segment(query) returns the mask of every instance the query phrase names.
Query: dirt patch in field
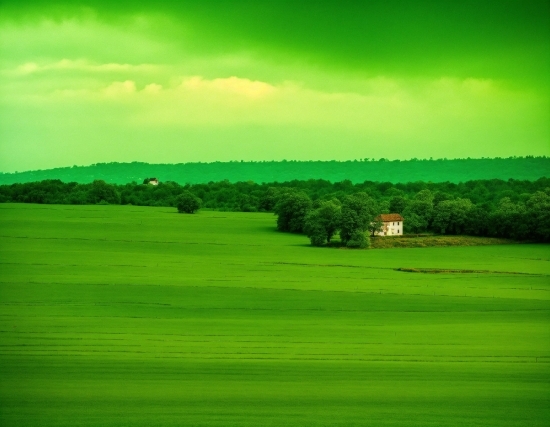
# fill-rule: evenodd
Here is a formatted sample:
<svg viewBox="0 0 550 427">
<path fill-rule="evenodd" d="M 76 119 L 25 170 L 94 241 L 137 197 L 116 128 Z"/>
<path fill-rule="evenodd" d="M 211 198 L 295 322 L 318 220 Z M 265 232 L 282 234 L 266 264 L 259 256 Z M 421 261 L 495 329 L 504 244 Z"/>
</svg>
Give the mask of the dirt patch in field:
<svg viewBox="0 0 550 427">
<path fill-rule="evenodd" d="M 397 268 L 394 270 L 398 271 L 410 273 L 440 274 L 442 273 L 451 274 L 467 274 L 471 273 L 482 274 L 510 274 L 529 275 L 528 273 L 512 272 L 499 271 L 481 270 L 454 269 L 447 269 L 425 268 Z"/>
<path fill-rule="evenodd" d="M 512 244 L 520 242 L 507 239 L 486 237 L 464 236 L 423 236 L 419 237 L 399 236 L 389 236 L 387 237 L 371 237 L 371 248 L 376 249 L 399 248 L 441 247 L 454 246 L 474 246 L 489 245 Z"/>
</svg>

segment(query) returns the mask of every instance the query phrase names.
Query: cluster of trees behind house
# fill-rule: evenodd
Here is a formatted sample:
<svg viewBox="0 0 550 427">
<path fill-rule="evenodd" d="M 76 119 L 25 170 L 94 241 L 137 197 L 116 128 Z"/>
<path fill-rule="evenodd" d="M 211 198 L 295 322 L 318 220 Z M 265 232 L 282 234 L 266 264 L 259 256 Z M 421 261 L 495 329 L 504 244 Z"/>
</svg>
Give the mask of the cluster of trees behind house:
<svg viewBox="0 0 550 427">
<path fill-rule="evenodd" d="M 274 209 L 278 216 L 277 227 L 280 231 L 303 232 L 310 238 L 312 245 L 319 246 L 330 243 L 333 236 L 339 231 L 341 243 L 349 247 L 365 247 L 369 245 L 369 236 L 381 230 L 382 222 L 377 216 L 381 213 L 400 213 L 404 218 L 404 231 L 410 233 L 432 232 L 438 234 L 489 236 L 510 238 L 519 240 L 550 241 L 550 188 L 546 187 L 543 191 L 521 194 L 518 201 L 514 201 L 509 197 L 503 197 L 494 205 L 487 203 L 474 204 L 470 199 L 435 193 L 428 189 L 421 190 L 409 198 L 399 195 L 394 196 L 387 200 L 377 200 L 362 191 L 341 198 L 311 200 L 305 192 L 293 190 L 281 193 L 277 199 Z"/>
<path fill-rule="evenodd" d="M 363 248 L 368 247 L 370 242 L 369 231 L 374 233 L 379 230 L 382 224 L 376 217 L 379 210 L 376 201 L 363 192 L 356 193 L 344 196 L 342 201 L 336 198 L 329 200 L 318 199 L 313 203 L 306 193 L 289 189 L 285 189 L 277 195 L 277 201 L 274 208 L 277 215 L 277 228 L 281 231 L 304 233 L 309 237 L 312 245 L 321 246 L 331 242 L 332 237 L 339 231 L 341 243 L 351 248 Z"/>
<path fill-rule="evenodd" d="M 274 212 L 278 214 L 278 228 L 284 231 L 313 233 L 313 223 L 306 227 L 305 217 L 330 218 L 335 225 L 328 226 L 326 240 L 339 231 L 343 242 L 355 241 L 357 229 L 366 231 L 373 218 L 382 213 L 400 213 L 405 219 L 405 233 L 431 232 L 445 234 L 463 234 L 543 241 L 550 241 L 550 178 L 541 178 L 535 181 L 515 180 L 475 180 L 457 184 L 448 182 L 435 183 L 427 182 L 392 183 L 367 181 L 355 184 L 348 180 L 332 183 L 325 180 L 313 180 L 258 184 L 250 181 L 233 183 L 226 181 L 181 185 L 175 182 L 161 182 L 157 185 L 133 183 L 122 185 L 108 184 L 100 179 L 88 184 L 69 183 L 53 180 L 0 186 L 0 202 L 12 202 L 58 204 L 128 204 L 144 206 L 178 206 L 178 196 L 190 193 L 203 208 L 226 211 L 261 212 Z M 350 221 L 361 225 L 342 226 L 343 221 Z M 351 221 L 350 216 L 359 216 Z"/>
</svg>

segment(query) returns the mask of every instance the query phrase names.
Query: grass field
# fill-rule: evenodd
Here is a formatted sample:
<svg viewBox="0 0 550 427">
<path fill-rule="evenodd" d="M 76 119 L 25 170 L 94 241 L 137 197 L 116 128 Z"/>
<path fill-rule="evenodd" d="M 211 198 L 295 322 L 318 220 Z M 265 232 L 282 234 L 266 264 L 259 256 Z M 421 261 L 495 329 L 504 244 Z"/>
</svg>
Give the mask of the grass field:
<svg viewBox="0 0 550 427">
<path fill-rule="evenodd" d="M 0 426 L 538 426 L 548 426 L 550 418 L 550 245 L 510 245 L 385 249 L 358 251 L 309 247 L 307 237 L 275 232 L 272 214 L 203 212 L 193 215 L 175 214 L 175 209 L 122 206 L 57 206 L 0 204 Z M 439 274 L 414 274 L 413 270 L 437 270 Z"/>
</svg>

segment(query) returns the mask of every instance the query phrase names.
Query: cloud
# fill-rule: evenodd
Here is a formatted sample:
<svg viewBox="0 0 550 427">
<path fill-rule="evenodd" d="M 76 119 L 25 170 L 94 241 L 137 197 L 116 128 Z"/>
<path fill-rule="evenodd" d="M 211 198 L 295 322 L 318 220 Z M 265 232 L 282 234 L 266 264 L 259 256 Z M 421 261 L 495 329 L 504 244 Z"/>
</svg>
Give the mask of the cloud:
<svg viewBox="0 0 550 427">
<path fill-rule="evenodd" d="M 117 97 L 121 96 L 134 94 L 136 91 L 136 86 L 135 81 L 127 80 L 123 82 L 114 82 L 110 85 L 108 87 L 104 88 L 102 92 L 109 97 Z"/>
<path fill-rule="evenodd" d="M 294 82 L 272 83 L 233 76 L 209 79 L 203 76 L 189 76 L 176 79 L 171 84 L 164 86 L 154 82 L 139 84 L 132 80 L 111 82 L 103 87 L 74 98 L 77 103 L 100 103 L 105 107 L 122 99 L 127 109 L 116 112 L 130 125 L 138 127 L 192 127 L 250 125 L 283 126 L 301 126 L 348 131 L 385 137 L 408 139 L 432 138 L 436 135 L 483 133 L 499 124 L 505 123 L 507 127 L 521 129 L 527 127 L 525 119 L 535 117 L 534 112 L 541 110 L 540 100 L 530 94 L 510 91 L 489 79 L 459 79 L 447 78 L 419 81 L 396 79 L 382 76 L 364 81 L 362 91 L 322 91 Z"/>
<path fill-rule="evenodd" d="M 211 80 L 204 79 L 202 76 L 191 76 L 193 77 L 184 78 L 180 86 L 180 88 L 186 91 L 205 92 L 216 92 L 232 94 L 253 99 L 263 98 L 272 94 L 277 90 L 274 86 L 268 83 L 260 81 L 255 81 L 245 78 L 240 78 L 233 76 L 226 78 L 218 78 Z"/>
<path fill-rule="evenodd" d="M 140 64 L 96 63 L 82 59 L 72 60 L 65 59 L 45 64 L 30 62 L 17 65 L 18 72 L 35 78 L 21 79 L 13 75 L 1 84 L 5 102 L 51 104 L 58 102 L 73 103 L 75 108 L 86 105 L 97 105 L 100 111 L 110 103 L 122 102 L 132 112 L 118 111 L 120 118 L 138 126 L 200 126 L 211 125 L 230 126 L 238 124 L 315 126 L 321 128 L 344 129 L 382 135 L 398 135 L 403 138 L 411 134 L 433 134 L 445 128 L 473 129 L 477 126 L 491 127 L 496 122 L 516 123 L 528 116 L 537 121 L 549 102 L 533 93 L 510 90 L 500 82 L 491 79 L 442 77 L 433 79 L 400 78 L 382 75 L 363 79 L 330 76 L 332 83 L 321 87 L 295 81 L 274 82 L 235 75 L 211 77 L 201 74 L 177 76 L 182 68 Z M 76 70 L 81 74 L 68 77 L 61 73 L 65 70 Z"/>
<path fill-rule="evenodd" d="M 107 63 L 99 64 L 82 59 L 77 60 L 63 59 L 62 60 L 41 65 L 35 62 L 27 62 L 18 66 L 13 69 L 4 70 L 4 73 L 13 76 L 25 76 L 37 73 L 41 73 L 51 71 L 76 71 L 84 73 L 126 73 L 130 72 L 147 73 L 157 72 L 161 68 L 157 65 L 147 64 L 139 64 L 135 65 L 131 64 Z"/>
<path fill-rule="evenodd" d="M 151 94 L 155 95 L 161 93 L 162 89 L 162 86 L 158 84 L 154 83 L 152 83 L 147 85 L 146 85 L 143 90 L 144 93 Z"/>
</svg>

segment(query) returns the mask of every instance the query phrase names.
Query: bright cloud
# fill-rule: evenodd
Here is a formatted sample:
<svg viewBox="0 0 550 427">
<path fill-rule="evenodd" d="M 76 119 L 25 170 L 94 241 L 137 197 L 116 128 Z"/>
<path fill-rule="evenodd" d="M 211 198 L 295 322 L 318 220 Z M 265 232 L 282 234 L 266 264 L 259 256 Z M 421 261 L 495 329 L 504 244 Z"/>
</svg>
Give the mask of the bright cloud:
<svg viewBox="0 0 550 427">
<path fill-rule="evenodd" d="M 160 67 L 150 64 L 137 64 L 139 65 L 111 63 L 98 64 L 85 60 L 80 59 L 78 60 L 63 59 L 59 61 L 40 65 L 35 62 L 28 62 L 20 65 L 13 69 L 4 70 L 4 73 L 9 75 L 22 76 L 50 71 L 77 71 L 87 73 L 126 72 L 145 72 L 149 73 L 157 71 Z"/>
<path fill-rule="evenodd" d="M 153 83 L 146 85 L 143 90 L 144 93 L 151 94 L 159 94 L 162 90 L 162 86 L 158 84 L 154 83 Z"/>
<path fill-rule="evenodd" d="M 207 80 L 200 76 L 192 76 L 194 77 L 184 78 L 180 87 L 185 90 L 196 91 L 213 91 L 233 94 L 255 99 L 264 97 L 274 93 L 276 89 L 273 85 L 259 81 L 254 81 L 244 78 L 239 78 L 234 76 L 227 78 L 218 78 L 211 80 Z"/>
<path fill-rule="evenodd" d="M 446 126 L 463 130 L 486 125 L 495 121 L 514 123 L 541 106 L 535 96 L 508 90 L 489 79 L 467 79 L 443 78 L 432 80 L 406 80 L 381 76 L 364 80 L 359 91 L 323 91 L 294 82 L 272 83 L 235 76 L 214 78 L 195 75 L 169 79 L 170 83 L 162 84 L 145 80 L 140 82 L 134 79 L 117 80 L 101 84 L 85 80 L 66 83 L 61 79 L 58 87 L 52 87 L 53 83 L 46 85 L 51 90 L 33 95 L 30 102 L 55 103 L 62 98 L 74 103 L 74 109 L 84 105 L 106 104 L 101 108 L 109 108 L 108 104 L 122 102 L 130 108 L 126 114 L 123 109 L 118 112 L 122 121 L 126 120 L 136 126 L 188 126 L 250 124 L 315 126 L 321 128 L 343 128 L 360 132 L 375 132 L 379 134 L 421 137 L 422 132 L 431 133 Z"/>
<path fill-rule="evenodd" d="M 136 83 L 130 80 L 127 80 L 123 82 L 114 82 L 103 90 L 104 94 L 110 97 L 114 97 L 122 95 L 127 95 L 132 94 L 136 92 Z"/>
</svg>

